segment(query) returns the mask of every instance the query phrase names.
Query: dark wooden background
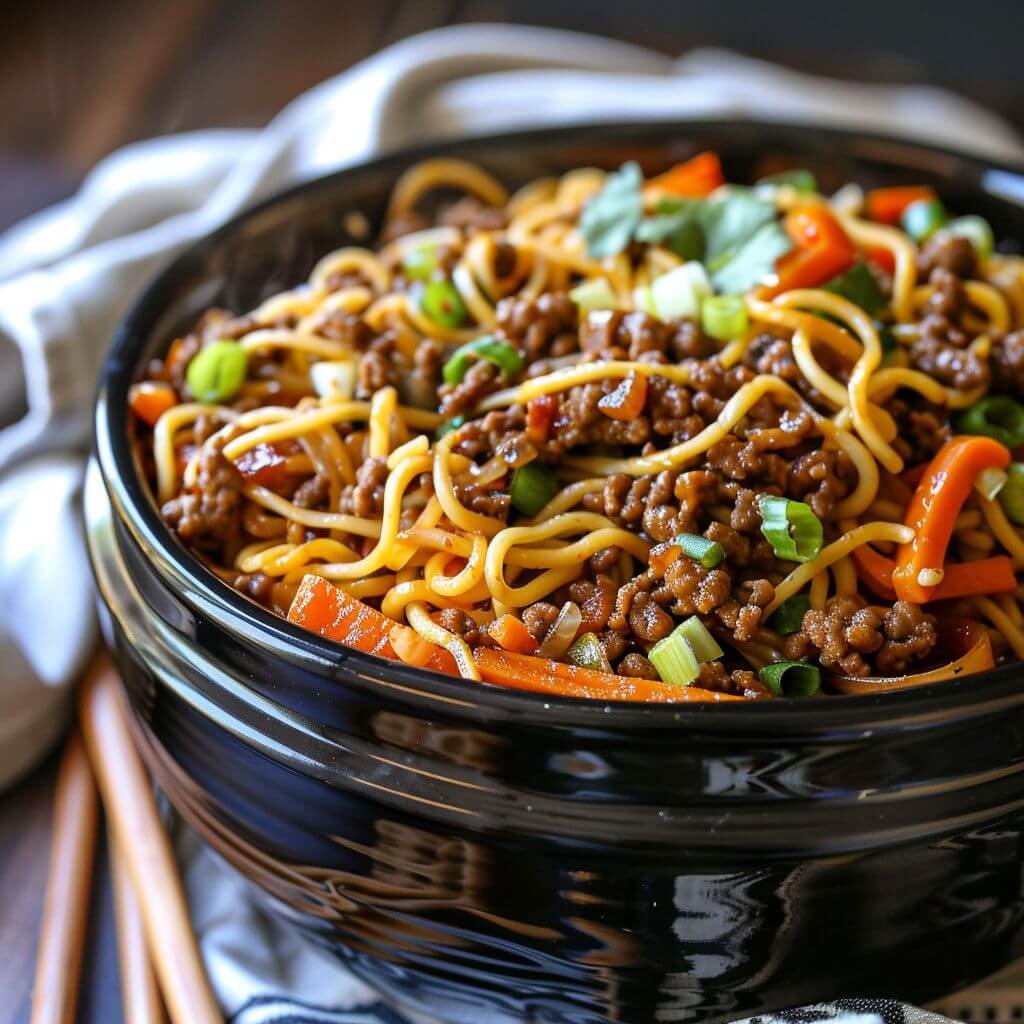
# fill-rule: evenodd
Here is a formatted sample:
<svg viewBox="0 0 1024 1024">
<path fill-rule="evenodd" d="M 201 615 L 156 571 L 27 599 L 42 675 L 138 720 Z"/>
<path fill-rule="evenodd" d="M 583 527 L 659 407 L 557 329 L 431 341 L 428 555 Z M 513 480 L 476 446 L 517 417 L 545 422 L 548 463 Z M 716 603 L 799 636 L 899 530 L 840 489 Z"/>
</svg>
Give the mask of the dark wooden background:
<svg viewBox="0 0 1024 1024">
<path fill-rule="evenodd" d="M 451 23 L 507 21 L 579 29 L 637 42 L 674 55 L 698 45 L 721 45 L 813 72 L 884 82 L 931 82 L 958 90 L 996 109 L 1024 130 L 1024 7 L 1019 0 L 933 0 L 927 5 L 876 0 L 842 3 L 735 0 L 632 0 L 627 4 L 557 0 L 245 0 L 42 0 L 20 3 L 0 3 L 0 229 L 71 192 L 97 160 L 127 142 L 161 134 L 208 127 L 260 125 L 293 97 L 382 47 L 413 33 Z M 0 1024 L 27 1023 L 46 862 L 54 763 L 53 758 L 0 801 Z M 121 1019 L 109 883 L 101 856 L 80 1018 L 91 1024 L 112 1024 Z"/>
</svg>

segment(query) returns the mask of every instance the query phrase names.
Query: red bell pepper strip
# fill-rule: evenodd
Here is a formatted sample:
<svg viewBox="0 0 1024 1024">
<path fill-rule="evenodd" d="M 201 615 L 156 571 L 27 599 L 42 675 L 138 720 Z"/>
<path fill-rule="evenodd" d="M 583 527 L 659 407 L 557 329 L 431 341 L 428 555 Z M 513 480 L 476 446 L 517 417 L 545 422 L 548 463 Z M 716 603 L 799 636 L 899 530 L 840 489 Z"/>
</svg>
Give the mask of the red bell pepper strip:
<svg viewBox="0 0 1024 1024">
<path fill-rule="evenodd" d="M 936 198 L 936 194 L 930 186 L 922 185 L 911 185 L 876 189 L 868 192 L 866 198 L 866 210 L 869 218 L 877 222 L 892 225 L 898 224 L 906 208 L 914 202 Z"/>
<path fill-rule="evenodd" d="M 932 600 L 938 585 L 922 581 L 922 574 L 942 571 L 955 520 L 979 473 L 986 468 L 1006 468 L 1012 455 L 1005 446 L 991 438 L 980 436 L 957 436 L 945 444 L 934 457 L 921 479 L 906 512 L 905 523 L 916 531 L 914 539 L 898 548 L 892 578 L 893 588 L 898 598 L 919 604 Z"/>
<path fill-rule="evenodd" d="M 790 211 L 783 225 L 796 248 L 779 258 L 776 267 L 777 283 L 762 290 L 761 296 L 768 299 L 789 290 L 819 286 L 849 269 L 857 259 L 856 247 L 830 212 L 822 206 L 810 206 Z"/>
<path fill-rule="evenodd" d="M 676 165 L 665 172 L 649 180 L 646 184 L 662 191 L 678 196 L 697 198 L 706 196 L 725 183 L 725 178 L 719 157 L 716 153 L 708 151 L 698 155 L 685 162 Z"/>
</svg>

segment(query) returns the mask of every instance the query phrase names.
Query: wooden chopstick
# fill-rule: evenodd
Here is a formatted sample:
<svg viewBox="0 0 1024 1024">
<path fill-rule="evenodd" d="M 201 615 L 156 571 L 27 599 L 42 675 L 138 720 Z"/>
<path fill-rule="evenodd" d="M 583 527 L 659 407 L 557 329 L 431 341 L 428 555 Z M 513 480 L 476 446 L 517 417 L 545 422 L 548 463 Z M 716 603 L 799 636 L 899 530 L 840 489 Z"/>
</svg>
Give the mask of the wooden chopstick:
<svg viewBox="0 0 1024 1024">
<path fill-rule="evenodd" d="M 71 1024 L 75 1019 L 89 905 L 97 829 L 98 805 L 96 787 L 81 736 L 75 727 L 67 741 L 61 759 L 56 786 L 53 819 L 53 832 L 33 996 L 31 1024 Z"/>
<path fill-rule="evenodd" d="M 143 921 L 124 859 L 118 847 L 115 837 L 111 831 L 107 839 L 111 865 L 118 941 L 123 1019 L 134 1024 L 164 1024 L 166 1018 L 146 944 Z"/>
<path fill-rule="evenodd" d="M 174 1024 L 222 1024 L 222 1019 L 208 982 L 191 929 L 182 886 L 168 838 L 158 815 L 150 785 L 130 733 L 122 703 L 116 670 L 105 651 L 91 666 L 79 691 L 79 715 L 84 738 L 101 792 L 110 827 L 139 905 L 149 950 L 169 1015 Z"/>
</svg>

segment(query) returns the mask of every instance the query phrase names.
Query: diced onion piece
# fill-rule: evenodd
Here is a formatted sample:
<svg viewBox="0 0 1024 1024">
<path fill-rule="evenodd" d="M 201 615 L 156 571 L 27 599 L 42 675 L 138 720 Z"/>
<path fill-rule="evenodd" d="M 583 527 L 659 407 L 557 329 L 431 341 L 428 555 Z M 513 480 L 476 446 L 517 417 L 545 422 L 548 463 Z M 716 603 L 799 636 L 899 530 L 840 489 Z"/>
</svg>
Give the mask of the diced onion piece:
<svg viewBox="0 0 1024 1024">
<path fill-rule="evenodd" d="M 654 317 L 658 315 L 655 309 L 651 286 L 639 286 L 633 289 L 632 295 L 635 308 L 640 311 L 646 312 Z"/>
<path fill-rule="evenodd" d="M 520 512 L 528 516 L 534 515 L 550 501 L 558 491 L 558 481 L 553 471 L 542 463 L 535 461 L 517 468 L 514 472 L 509 492 L 513 506 Z"/>
<path fill-rule="evenodd" d="M 990 501 L 995 499 L 1006 484 L 1008 477 L 1006 471 L 990 466 L 979 473 L 975 481 L 975 489 L 983 496 Z"/>
<path fill-rule="evenodd" d="M 594 632 L 588 632 L 581 635 L 568 649 L 568 657 L 571 662 L 583 668 L 611 674 L 612 669 L 603 646 Z"/>
<path fill-rule="evenodd" d="M 565 654 L 574 640 L 582 622 L 582 614 L 580 608 L 575 602 L 567 601 L 563 605 L 556 619 L 549 630 L 537 651 L 538 656 L 554 659 L 559 659 Z"/>
<path fill-rule="evenodd" d="M 1015 462 L 1010 464 L 1006 471 L 1007 475 L 1006 481 L 998 495 L 998 502 L 1007 516 L 1015 525 L 1024 526 L 1024 463 Z"/>
<path fill-rule="evenodd" d="M 594 278 L 586 280 L 570 290 L 569 297 L 579 308 L 581 312 L 586 313 L 597 310 L 612 310 L 617 308 L 618 303 L 617 298 L 606 278 Z"/>
<path fill-rule="evenodd" d="M 700 663 L 710 662 L 722 657 L 724 652 L 699 617 L 694 615 L 687 619 L 677 627 L 677 631 L 688 643 Z"/>
<path fill-rule="evenodd" d="M 729 341 L 742 337 L 747 329 L 749 321 L 743 297 L 736 295 L 721 295 L 704 298 L 701 308 L 701 325 L 705 334 L 720 341 Z"/>
<path fill-rule="evenodd" d="M 351 360 L 342 361 L 321 361 L 312 364 L 309 372 L 314 391 L 322 398 L 332 398 L 351 400 L 354 396 L 357 380 L 357 364 Z"/>
<path fill-rule="evenodd" d="M 784 636 L 797 632 L 801 627 L 805 613 L 810 609 L 810 603 L 808 595 L 804 594 L 796 594 L 783 602 L 770 617 L 768 621 L 768 626 Z"/>
<path fill-rule="evenodd" d="M 699 261 L 689 261 L 654 280 L 650 287 L 652 304 L 656 315 L 664 321 L 680 318 L 699 319 L 703 301 L 713 294 L 713 289 L 704 266 Z"/>
<path fill-rule="evenodd" d="M 976 215 L 969 215 L 956 218 L 949 222 L 943 230 L 954 236 L 967 238 L 972 244 L 978 256 L 985 260 L 991 256 L 994 250 L 994 235 L 991 227 L 985 219 Z"/>
<path fill-rule="evenodd" d="M 801 661 L 784 661 L 767 664 L 758 671 L 759 678 L 767 685 L 776 696 L 797 697 L 813 696 L 821 687 L 821 674 L 818 667 Z"/>
<path fill-rule="evenodd" d="M 944 571 L 940 568 L 924 568 L 919 571 L 917 578 L 918 584 L 923 587 L 936 587 L 941 583 L 944 577 Z"/>
<path fill-rule="evenodd" d="M 648 383 L 645 376 L 632 373 L 618 384 L 613 391 L 601 398 L 598 403 L 599 410 L 607 417 L 621 421 L 630 421 L 638 418 L 642 412 L 645 404 L 648 390 Z"/>
<path fill-rule="evenodd" d="M 762 520 L 761 531 L 772 546 L 776 557 L 788 561 L 807 562 L 816 557 L 823 547 L 823 530 L 821 522 L 807 504 L 795 500 L 769 495 L 759 495 L 757 501 Z"/>
</svg>

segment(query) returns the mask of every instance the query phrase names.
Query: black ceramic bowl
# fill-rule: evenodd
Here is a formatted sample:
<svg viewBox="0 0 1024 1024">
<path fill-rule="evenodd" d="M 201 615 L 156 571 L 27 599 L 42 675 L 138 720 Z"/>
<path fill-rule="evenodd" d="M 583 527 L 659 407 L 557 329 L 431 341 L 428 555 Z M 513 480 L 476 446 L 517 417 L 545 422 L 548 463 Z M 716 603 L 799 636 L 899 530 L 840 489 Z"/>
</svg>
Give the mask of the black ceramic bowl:
<svg viewBox="0 0 1024 1024">
<path fill-rule="evenodd" d="M 438 676 L 341 648 L 291 626 L 233 592 L 200 567 L 163 527 L 137 476 L 125 435 L 128 386 L 182 325 L 212 303 L 241 311 L 304 277 L 322 253 L 346 241 L 345 214 L 354 209 L 379 218 L 395 176 L 426 153 L 466 154 L 513 183 L 588 162 L 611 166 L 634 156 L 654 171 L 703 147 L 721 152 L 731 179 L 743 181 L 766 153 L 793 157 L 827 183 L 929 181 L 958 209 L 982 213 L 1008 238 L 1024 239 L 1024 175 L 956 154 L 855 133 L 743 123 L 578 127 L 455 143 L 393 156 L 301 186 L 246 213 L 192 248 L 159 276 L 122 325 L 105 368 L 96 416 L 96 460 L 88 490 L 90 537 L 108 628 L 126 682 L 144 758 L 178 811 L 208 843 L 353 970 L 396 998 L 452 1021 L 713 1021 L 834 996 L 883 994 L 924 1001 L 996 969 L 1014 955 L 1022 917 L 1022 809 L 1024 805 L 1024 672 L 1018 665 L 905 693 L 738 706 L 633 706 L 553 700 Z"/>
</svg>

